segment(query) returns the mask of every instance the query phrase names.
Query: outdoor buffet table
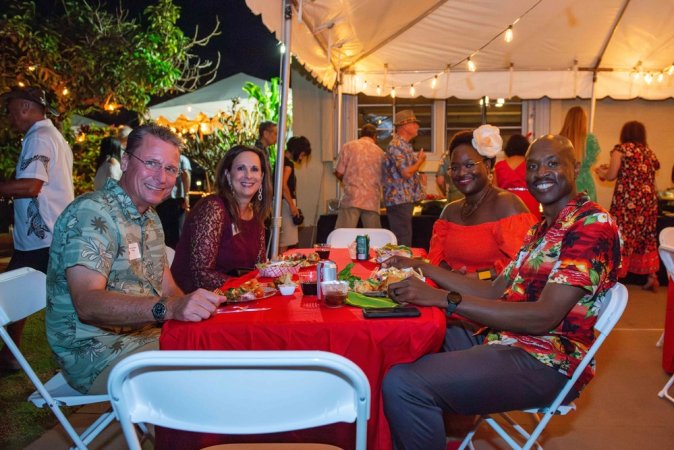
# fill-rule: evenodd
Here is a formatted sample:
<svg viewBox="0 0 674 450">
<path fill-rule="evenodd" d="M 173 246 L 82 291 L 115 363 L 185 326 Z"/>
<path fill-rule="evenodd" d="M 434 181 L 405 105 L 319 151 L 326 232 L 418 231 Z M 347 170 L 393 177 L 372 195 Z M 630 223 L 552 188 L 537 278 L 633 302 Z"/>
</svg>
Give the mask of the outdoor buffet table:
<svg viewBox="0 0 674 450">
<path fill-rule="evenodd" d="M 390 450 L 392 446 L 388 425 L 385 419 L 381 395 L 381 386 L 384 375 L 393 365 L 413 361 L 426 354 L 440 350 L 446 326 L 444 313 L 435 308 L 420 308 L 423 314 L 418 318 L 407 318 L 364 320 L 361 309 L 349 306 L 333 309 L 319 304 L 315 296 L 302 296 L 299 285 L 294 295 L 285 297 L 279 295 L 238 305 L 258 310 L 217 314 L 208 320 L 198 323 L 167 321 L 162 330 L 160 345 L 162 350 L 321 350 L 333 352 L 349 358 L 365 372 L 370 383 L 372 395 L 372 407 L 368 427 L 368 449 Z M 320 442 L 348 448 L 353 448 L 354 430 L 353 424 L 339 424 L 299 432 L 254 436 L 235 436 L 207 435 L 162 429 L 157 429 L 156 448 L 194 449 L 225 442 L 272 442 L 277 441 Z M 332 249 L 330 257 L 341 269 L 351 261 L 347 249 Z M 357 262 L 351 273 L 365 279 L 377 266 L 370 262 Z M 233 287 L 255 276 L 255 271 L 232 282 Z M 316 270 L 312 267 L 305 270 Z"/>
</svg>

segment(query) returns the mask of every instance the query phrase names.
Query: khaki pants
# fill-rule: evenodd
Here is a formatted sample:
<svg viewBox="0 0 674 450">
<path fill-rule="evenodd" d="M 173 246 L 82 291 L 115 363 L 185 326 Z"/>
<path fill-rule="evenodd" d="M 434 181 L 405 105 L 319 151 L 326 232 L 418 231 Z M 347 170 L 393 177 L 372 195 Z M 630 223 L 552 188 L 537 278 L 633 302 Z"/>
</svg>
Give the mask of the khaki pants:
<svg viewBox="0 0 674 450">
<path fill-rule="evenodd" d="M 360 209 L 361 208 L 349 207 L 340 207 L 339 210 L 335 228 L 357 228 L 358 220 L 360 219 L 364 228 L 381 228 L 380 216 L 378 212 Z"/>
</svg>

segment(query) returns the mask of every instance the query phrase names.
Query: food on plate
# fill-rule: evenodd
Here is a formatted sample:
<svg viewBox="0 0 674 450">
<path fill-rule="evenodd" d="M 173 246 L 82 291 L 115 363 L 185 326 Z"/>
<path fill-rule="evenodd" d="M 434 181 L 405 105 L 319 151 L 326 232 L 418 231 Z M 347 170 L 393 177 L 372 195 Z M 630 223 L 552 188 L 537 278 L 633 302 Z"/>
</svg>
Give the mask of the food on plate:
<svg viewBox="0 0 674 450">
<path fill-rule="evenodd" d="M 300 262 L 295 260 L 289 261 L 282 260 L 280 261 L 259 263 L 255 265 L 259 271 L 259 275 L 263 277 L 277 278 L 286 273 L 295 274 L 300 270 Z"/>
<path fill-rule="evenodd" d="M 264 298 L 274 295 L 277 291 L 270 283 L 262 283 L 256 278 L 254 278 L 245 282 L 239 287 L 226 289 L 218 288 L 214 290 L 214 293 L 225 296 L 228 302 L 246 301 Z"/>
<path fill-rule="evenodd" d="M 416 277 L 422 280 L 426 280 L 420 269 L 408 268 L 399 269 L 394 267 L 389 267 L 380 269 L 373 273 L 372 278 L 379 281 L 379 288 L 376 290 L 385 291 L 389 285 L 403 280 L 412 276 Z"/>
<path fill-rule="evenodd" d="M 358 280 L 354 281 L 352 288 L 352 292 L 362 293 L 373 292 L 379 290 L 380 282 L 375 279 L 372 278 L 364 280 Z"/>
<path fill-rule="evenodd" d="M 393 256 L 399 255 L 407 257 L 412 257 L 413 255 L 411 248 L 403 245 L 387 244 L 383 246 L 375 249 L 375 258 L 376 262 L 380 263 Z"/>
<path fill-rule="evenodd" d="M 286 285 L 293 284 L 292 275 L 291 273 L 286 273 L 282 275 L 281 276 L 274 279 L 273 282 L 276 287 L 278 287 L 285 284 Z"/>
</svg>

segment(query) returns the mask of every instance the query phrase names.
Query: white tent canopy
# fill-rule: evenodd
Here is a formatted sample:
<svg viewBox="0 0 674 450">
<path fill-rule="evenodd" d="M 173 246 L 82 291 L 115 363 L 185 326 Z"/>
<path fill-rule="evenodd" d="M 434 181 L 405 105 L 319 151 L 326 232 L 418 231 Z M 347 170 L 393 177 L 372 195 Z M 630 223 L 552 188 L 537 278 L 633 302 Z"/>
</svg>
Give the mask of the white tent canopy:
<svg viewBox="0 0 674 450">
<path fill-rule="evenodd" d="M 165 102 L 149 107 L 149 113 L 154 120 L 161 116 L 173 122 L 181 115 L 193 120 L 200 112 L 209 117 L 215 116 L 221 111 L 231 112 L 233 98 L 240 98 L 240 103 L 245 105 L 249 100 L 246 93 L 241 89 L 246 82 L 251 82 L 261 87 L 265 84 L 264 80 L 243 73 L 239 73 L 230 77 L 218 81 L 186 94 L 174 98 Z"/>
<path fill-rule="evenodd" d="M 674 97 L 674 2 L 668 0 L 469 0 L 294 0 L 291 51 L 318 81 L 330 89 L 335 88 L 338 74 L 342 72 L 342 93 L 354 94 L 363 92 L 369 95 L 389 95 L 394 87 L 397 96 L 439 98 L 453 97 L 472 99 L 486 95 L 495 98 L 589 98 L 594 94 L 596 98 L 633 99 L 662 99 Z M 247 4 L 281 40 L 282 26 L 282 1 L 246 0 Z M 511 24 L 514 34 L 512 42 L 506 43 L 503 36 Z M 468 57 L 478 68 L 471 73 L 467 68 Z"/>
</svg>

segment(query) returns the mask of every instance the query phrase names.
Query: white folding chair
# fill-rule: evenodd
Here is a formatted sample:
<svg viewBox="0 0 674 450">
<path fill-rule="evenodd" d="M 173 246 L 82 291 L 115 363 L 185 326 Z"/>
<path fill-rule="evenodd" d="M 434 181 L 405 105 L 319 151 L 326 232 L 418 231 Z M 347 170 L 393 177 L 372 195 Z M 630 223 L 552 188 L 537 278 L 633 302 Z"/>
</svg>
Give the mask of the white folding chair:
<svg viewBox="0 0 674 450">
<path fill-rule="evenodd" d="M 381 228 L 337 228 L 330 233 L 327 238 L 327 243 L 336 248 L 345 248 L 355 241 L 357 235 L 368 235 L 370 239 L 370 246 L 376 248 L 381 247 L 387 244 L 397 244 L 397 239 L 393 232 L 387 229 Z"/>
<path fill-rule="evenodd" d="M 473 449 L 472 439 L 479 426 L 483 423 L 490 425 L 513 449 L 522 450 L 528 450 L 535 444 L 538 449 L 542 449 L 537 440 L 540 435 L 547 425 L 553 415 L 565 415 L 576 408 L 575 404 L 562 405 L 563 401 L 594 356 L 625 310 L 628 298 L 628 292 L 624 285 L 617 283 L 608 292 L 603 302 L 595 328 L 598 334 L 593 344 L 553 402 L 546 407 L 523 410 L 522 412 L 534 414 L 539 422 L 531 432 L 527 432 L 523 427 L 513 420 L 511 416 L 505 413 L 496 414 L 503 419 L 525 440 L 524 445 L 518 442 L 489 414 L 482 415 L 473 428 L 462 441 L 459 450 L 463 450 L 467 447 Z"/>
<path fill-rule="evenodd" d="M 659 235 L 660 244 L 658 249 L 660 257 L 667 271 L 669 282 L 674 281 L 674 227 L 667 227 L 662 230 Z M 674 398 L 668 392 L 671 387 L 674 383 L 674 374 L 665 385 L 658 393 L 658 397 L 667 399 L 670 401 L 674 402 Z M 655 346 L 660 347 L 663 345 L 664 337 L 664 330 Z"/>
<path fill-rule="evenodd" d="M 0 336 L 37 390 L 27 399 L 40 409 L 46 405 L 50 408 L 78 449 L 85 450 L 90 442 L 102 431 L 107 427 L 114 418 L 113 411 L 104 413 L 80 435 L 76 432 L 59 407 L 64 406 L 75 406 L 109 401 L 109 395 L 86 395 L 79 392 L 68 385 L 61 372 L 52 377 L 47 383 L 42 383 L 21 352 L 9 335 L 5 327 L 9 324 L 28 317 L 46 307 L 46 276 L 41 272 L 28 268 L 22 268 L 0 274 Z"/>
<path fill-rule="evenodd" d="M 317 351 L 151 351 L 132 355 L 118 363 L 111 372 L 108 383 L 112 404 L 131 450 L 140 450 L 140 444 L 132 424 L 142 422 L 180 430 L 209 433 L 234 434 L 261 434 L 303 429 L 341 422 L 356 422 L 356 450 L 366 450 L 366 426 L 370 408 L 370 389 L 367 378 L 360 368 L 346 358 L 332 353 Z M 271 444 L 260 444 L 260 448 L 269 449 Z M 305 448 L 300 444 L 292 444 L 292 448 Z M 230 448 L 226 445 L 217 447 Z"/>
</svg>

